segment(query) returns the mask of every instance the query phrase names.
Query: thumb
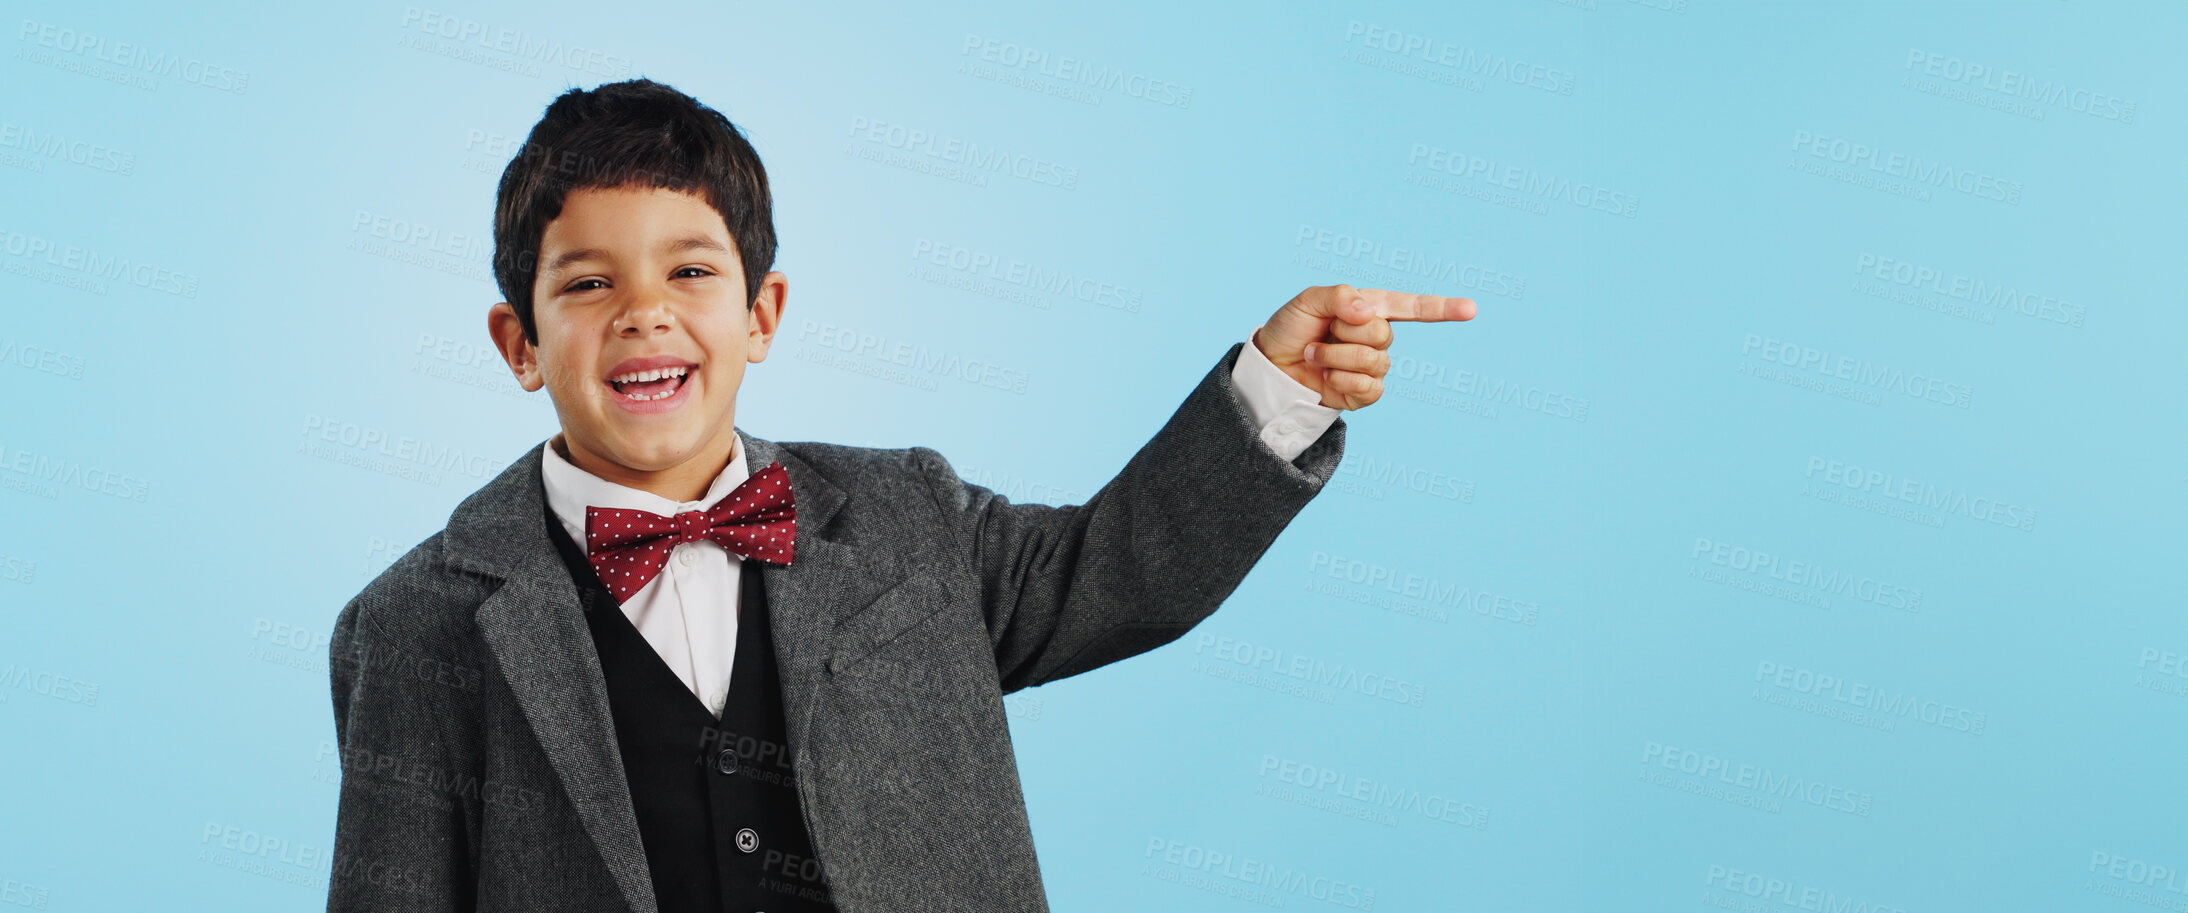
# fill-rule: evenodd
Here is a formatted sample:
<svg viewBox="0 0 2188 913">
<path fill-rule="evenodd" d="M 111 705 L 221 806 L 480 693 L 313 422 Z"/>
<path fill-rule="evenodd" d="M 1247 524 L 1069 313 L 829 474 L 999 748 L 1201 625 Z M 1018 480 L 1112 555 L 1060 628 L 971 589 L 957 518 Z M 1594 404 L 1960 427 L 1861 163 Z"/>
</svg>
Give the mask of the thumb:
<svg viewBox="0 0 2188 913">
<path fill-rule="evenodd" d="M 1325 340 L 1331 323 L 1336 316 L 1333 308 L 1350 305 L 1340 303 L 1350 300 L 1342 296 L 1302 294 L 1288 302 L 1274 314 L 1261 329 L 1259 338 L 1265 354 L 1276 364 L 1285 365 L 1303 361 L 1305 345 Z"/>
</svg>

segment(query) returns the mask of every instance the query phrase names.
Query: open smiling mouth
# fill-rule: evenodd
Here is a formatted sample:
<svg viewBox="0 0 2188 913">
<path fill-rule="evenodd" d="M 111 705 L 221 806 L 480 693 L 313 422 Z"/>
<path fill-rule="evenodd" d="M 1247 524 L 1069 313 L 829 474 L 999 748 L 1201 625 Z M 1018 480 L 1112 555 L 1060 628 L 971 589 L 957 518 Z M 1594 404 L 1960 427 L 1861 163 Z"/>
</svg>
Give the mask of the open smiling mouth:
<svg viewBox="0 0 2188 913">
<path fill-rule="evenodd" d="M 690 367 L 670 367 L 630 373 L 609 378 L 605 381 L 619 397 L 629 402 L 640 403 L 663 400 L 675 395 L 688 381 Z"/>
</svg>

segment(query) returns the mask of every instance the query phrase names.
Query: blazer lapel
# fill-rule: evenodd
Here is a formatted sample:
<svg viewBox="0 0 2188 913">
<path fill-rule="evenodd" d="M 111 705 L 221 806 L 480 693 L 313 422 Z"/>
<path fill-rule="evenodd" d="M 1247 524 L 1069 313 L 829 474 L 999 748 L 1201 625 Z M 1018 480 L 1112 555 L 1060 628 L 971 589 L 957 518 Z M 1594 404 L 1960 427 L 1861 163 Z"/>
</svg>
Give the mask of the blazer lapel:
<svg viewBox="0 0 2188 913">
<path fill-rule="evenodd" d="M 603 673 L 588 631 L 578 593 L 550 538 L 541 469 L 542 441 L 453 511 L 444 540 L 447 558 L 455 567 L 503 582 L 477 609 L 474 622 L 587 831 L 633 912 L 656 913 L 655 899 L 613 725 Z M 791 565 L 760 564 L 775 641 L 792 753 L 804 750 L 837 625 L 904 580 L 910 572 L 896 550 L 852 541 L 836 520 L 848 497 L 843 486 L 781 445 L 736 429 L 754 472 L 772 462 L 782 463 L 791 481 L 796 514 L 796 544 Z"/>
<path fill-rule="evenodd" d="M 783 692 L 788 739 L 794 755 L 803 753 L 837 625 L 905 579 L 910 572 L 895 549 L 854 541 L 846 525 L 835 523 L 847 499 L 846 480 L 842 485 L 776 442 L 739 432 L 754 472 L 772 462 L 780 462 L 790 477 L 794 499 L 797 535 L 791 565 L 761 564 L 761 579 L 767 595 Z"/>
<path fill-rule="evenodd" d="M 536 445 L 489 484 L 465 500 L 452 515 L 445 540 L 447 558 L 461 569 L 504 581 L 475 611 L 475 624 L 592 841 L 634 913 L 657 913 L 656 903 L 614 731 L 603 674 L 586 625 L 578 593 L 548 534 L 541 469 L 543 444 Z"/>
</svg>

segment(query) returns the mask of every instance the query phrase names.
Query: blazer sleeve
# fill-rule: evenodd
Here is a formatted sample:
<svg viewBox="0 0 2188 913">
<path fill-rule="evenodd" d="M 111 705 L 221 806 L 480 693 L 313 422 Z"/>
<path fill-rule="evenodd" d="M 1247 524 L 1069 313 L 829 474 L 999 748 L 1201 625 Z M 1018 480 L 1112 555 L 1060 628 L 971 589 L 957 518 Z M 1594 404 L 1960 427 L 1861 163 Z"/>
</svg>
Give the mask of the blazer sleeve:
<svg viewBox="0 0 2188 913">
<path fill-rule="evenodd" d="M 455 656 L 439 638 L 393 635 L 377 622 L 381 608 L 373 587 L 349 603 L 339 615 L 331 637 L 329 668 L 342 773 L 327 906 L 329 913 L 404 911 L 468 911 L 475 908 L 472 825 L 465 789 L 476 766 L 460 747 L 469 742 L 462 728 L 476 725 L 476 707 L 465 695 L 475 694 L 482 678 L 476 662 Z"/>
<path fill-rule="evenodd" d="M 1330 479 L 1342 455 L 1346 425 L 1341 416 L 1298 456 L 1285 461 L 1263 441 L 1232 378 L 1245 342 L 1235 343 L 1189 394 L 1167 423 L 1097 493 L 1081 505 L 1016 504 L 988 488 L 964 481 L 941 455 L 928 447 L 913 447 L 957 542 L 980 582 L 982 606 L 1004 693 L 1098 668 L 1171 642 L 1216 610 L 1290 521 Z"/>
</svg>

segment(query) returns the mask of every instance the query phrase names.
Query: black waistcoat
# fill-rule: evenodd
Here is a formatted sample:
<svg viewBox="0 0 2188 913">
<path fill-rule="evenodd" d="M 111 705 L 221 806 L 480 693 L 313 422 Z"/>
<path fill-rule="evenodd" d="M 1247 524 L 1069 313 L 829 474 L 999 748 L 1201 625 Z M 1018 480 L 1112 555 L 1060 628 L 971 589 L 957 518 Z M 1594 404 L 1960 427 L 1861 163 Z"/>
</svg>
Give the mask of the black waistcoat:
<svg viewBox="0 0 2188 913">
<path fill-rule="evenodd" d="M 628 619 L 585 557 L 550 511 L 548 526 L 580 592 L 593 642 L 604 672 L 614 728 L 660 913 L 775 911 L 779 913 L 835 913 L 803 819 L 788 746 L 779 675 L 760 572 L 751 560 L 741 562 L 738 624 L 728 699 L 719 719 L 682 682 Z"/>
</svg>

